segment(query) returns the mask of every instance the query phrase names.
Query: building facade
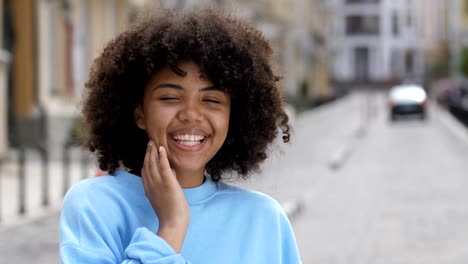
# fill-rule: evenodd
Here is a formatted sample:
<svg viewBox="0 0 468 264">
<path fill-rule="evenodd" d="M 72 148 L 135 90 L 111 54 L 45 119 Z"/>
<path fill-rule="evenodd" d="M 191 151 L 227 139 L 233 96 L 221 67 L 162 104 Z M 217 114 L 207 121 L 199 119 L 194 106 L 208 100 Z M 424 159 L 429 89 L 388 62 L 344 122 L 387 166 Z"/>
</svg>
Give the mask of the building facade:
<svg viewBox="0 0 468 264">
<path fill-rule="evenodd" d="M 421 78 L 424 74 L 425 69 L 424 40 L 422 26 L 424 15 L 420 9 L 425 5 L 423 0 L 337 0 L 335 4 L 335 9 L 338 14 L 335 24 L 336 34 L 336 40 L 340 44 L 334 57 L 333 76 L 335 80 L 343 82 L 389 82 L 402 80 L 408 77 L 413 78 Z"/>
<path fill-rule="evenodd" d="M 0 3 L 1 26 L 0 73 L 0 141 L 0 153 L 6 153 L 10 147 L 32 143 L 48 139 L 61 143 L 67 135 L 68 125 L 79 113 L 78 107 L 91 63 L 109 40 L 128 25 L 132 12 L 132 2 L 127 0 L 3 0 Z M 5 88 L 1 85 L 4 80 Z M 4 69 L 6 76 L 2 75 Z"/>
<path fill-rule="evenodd" d="M 129 21 L 129 4 L 127 0 L 101 0 L 97 1 L 87 0 L 67 0 L 63 1 L 37 0 L 35 5 L 37 16 L 36 31 L 37 58 L 38 100 L 40 104 L 45 106 L 48 113 L 52 115 L 72 115 L 76 110 L 76 106 L 81 97 L 90 66 L 93 60 L 103 48 L 106 43 L 119 32 L 125 29 Z"/>
</svg>

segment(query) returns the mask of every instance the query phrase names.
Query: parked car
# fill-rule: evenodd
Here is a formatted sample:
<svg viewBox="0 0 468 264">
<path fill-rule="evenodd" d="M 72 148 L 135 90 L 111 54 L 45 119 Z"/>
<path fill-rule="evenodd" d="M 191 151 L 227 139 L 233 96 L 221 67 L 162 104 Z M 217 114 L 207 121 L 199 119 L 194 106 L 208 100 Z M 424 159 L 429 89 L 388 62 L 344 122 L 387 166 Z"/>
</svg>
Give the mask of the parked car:
<svg viewBox="0 0 468 264">
<path fill-rule="evenodd" d="M 457 79 L 445 79 L 439 80 L 433 84 L 432 91 L 433 96 L 437 100 L 438 104 L 446 109 L 456 118 L 467 126 L 468 126 L 468 79 L 459 78 Z"/>
<path fill-rule="evenodd" d="M 410 84 L 403 84 L 392 87 L 389 91 L 388 99 L 390 118 L 392 121 L 396 120 L 399 116 L 406 115 L 419 115 L 420 119 L 423 120 L 426 118 L 427 96 L 426 92 L 420 85 Z"/>
<path fill-rule="evenodd" d="M 459 93 L 460 83 L 458 80 L 447 78 L 446 79 L 442 79 L 438 80 L 433 83 L 431 88 L 432 94 L 433 97 L 440 106 L 447 108 L 453 103 L 452 100 L 457 96 L 453 96 Z"/>
</svg>

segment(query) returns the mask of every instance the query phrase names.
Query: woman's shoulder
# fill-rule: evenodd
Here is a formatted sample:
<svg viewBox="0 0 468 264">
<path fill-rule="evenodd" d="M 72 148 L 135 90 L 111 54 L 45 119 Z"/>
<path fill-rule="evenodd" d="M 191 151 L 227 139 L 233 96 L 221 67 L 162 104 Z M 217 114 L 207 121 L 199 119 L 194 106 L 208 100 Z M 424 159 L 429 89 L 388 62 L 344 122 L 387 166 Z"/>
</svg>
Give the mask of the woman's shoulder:
<svg viewBox="0 0 468 264">
<path fill-rule="evenodd" d="M 115 176 L 109 175 L 104 175 L 102 176 L 97 176 L 90 178 L 84 179 L 71 186 L 68 190 L 65 196 L 65 200 L 69 199 L 69 198 L 77 196 L 82 198 L 84 197 L 88 197 L 92 195 L 97 191 L 101 192 L 105 191 L 113 186 L 118 186 L 118 182 Z"/>
<path fill-rule="evenodd" d="M 264 193 L 239 186 L 225 183 L 219 183 L 219 190 L 218 195 L 222 197 L 226 198 L 236 203 L 242 203 L 243 206 L 255 208 L 255 210 L 265 210 L 277 214 L 283 214 L 284 212 L 282 207 L 277 200 L 270 196 Z"/>
<path fill-rule="evenodd" d="M 64 199 L 64 206 L 77 203 L 82 206 L 85 204 L 84 201 L 87 201 L 92 204 L 119 200 L 125 196 L 129 192 L 133 190 L 138 192 L 140 187 L 139 178 L 130 174 L 118 171 L 113 175 L 108 174 L 85 179 L 73 185 L 67 192 Z"/>
</svg>

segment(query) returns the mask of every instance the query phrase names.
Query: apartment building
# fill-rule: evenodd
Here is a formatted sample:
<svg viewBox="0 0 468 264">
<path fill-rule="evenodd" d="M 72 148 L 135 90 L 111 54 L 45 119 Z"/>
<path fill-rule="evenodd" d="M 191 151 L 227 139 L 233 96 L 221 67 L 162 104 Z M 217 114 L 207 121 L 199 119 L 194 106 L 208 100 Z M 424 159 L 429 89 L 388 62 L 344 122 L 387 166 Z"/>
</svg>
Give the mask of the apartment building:
<svg viewBox="0 0 468 264">
<path fill-rule="evenodd" d="M 335 0 L 334 4 L 337 15 L 334 26 L 336 40 L 339 46 L 334 58 L 333 73 L 334 79 L 341 82 L 389 82 L 398 81 L 410 77 L 422 78 L 425 70 L 425 58 L 424 54 L 425 44 L 422 27 L 424 14 L 421 10 L 425 3 L 425 0 Z"/>
</svg>

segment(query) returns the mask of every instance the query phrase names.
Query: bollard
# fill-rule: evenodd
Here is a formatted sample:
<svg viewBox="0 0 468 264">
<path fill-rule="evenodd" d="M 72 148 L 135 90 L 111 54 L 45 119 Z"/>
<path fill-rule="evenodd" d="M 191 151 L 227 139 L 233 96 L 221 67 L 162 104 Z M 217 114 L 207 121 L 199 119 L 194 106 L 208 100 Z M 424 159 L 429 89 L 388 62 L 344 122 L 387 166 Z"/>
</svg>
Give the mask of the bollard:
<svg viewBox="0 0 468 264">
<path fill-rule="evenodd" d="M 70 185 L 70 172 L 69 174 L 70 164 L 69 149 L 71 146 L 70 141 L 67 141 L 64 146 L 63 151 L 63 177 L 64 177 L 62 189 L 63 196 L 65 196 L 66 193 Z"/>
<path fill-rule="evenodd" d="M 49 161 L 48 152 L 44 146 L 39 146 L 38 149 L 42 159 L 42 182 L 41 180 L 42 186 L 42 205 L 44 206 L 48 206 L 49 204 L 49 182 L 50 184 L 49 177 L 49 165 L 48 167 Z"/>
<path fill-rule="evenodd" d="M 62 159 L 64 177 L 62 191 L 64 197 L 70 186 L 71 182 L 70 163 L 71 161 L 70 152 L 74 146 L 80 148 L 80 159 L 79 161 L 81 173 L 81 179 L 85 179 L 89 177 L 87 169 L 89 164 L 88 157 L 83 150 L 79 140 L 74 139 L 70 139 L 64 144 L 63 153 L 63 161 Z"/>
<path fill-rule="evenodd" d="M 25 172 L 26 168 L 26 152 L 27 148 L 23 146 L 19 146 L 19 154 L 18 161 L 19 165 L 18 176 L 18 192 L 19 208 L 18 213 L 23 216 L 26 212 L 26 177 Z M 41 187 L 42 193 L 42 206 L 49 206 L 49 169 L 48 165 L 49 157 L 47 150 L 44 146 L 37 146 L 36 148 L 41 157 L 42 163 Z"/>
<path fill-rule="evenodd" d="M 22 145 L 19 148 L 19 158 L 18 185 L 19 205 L 19 209 L 18 213 L 21 215 L 25 214 L 26 210 L 26 204 L 25 206 L 26 201 L 25 197 L 26 195 L 25 170 L 25 158 L 26 152 L 25 154 L 25 149 Z"/>
</svg>

